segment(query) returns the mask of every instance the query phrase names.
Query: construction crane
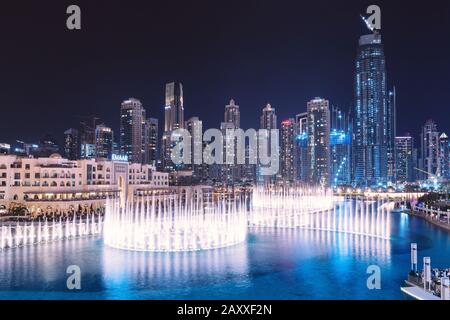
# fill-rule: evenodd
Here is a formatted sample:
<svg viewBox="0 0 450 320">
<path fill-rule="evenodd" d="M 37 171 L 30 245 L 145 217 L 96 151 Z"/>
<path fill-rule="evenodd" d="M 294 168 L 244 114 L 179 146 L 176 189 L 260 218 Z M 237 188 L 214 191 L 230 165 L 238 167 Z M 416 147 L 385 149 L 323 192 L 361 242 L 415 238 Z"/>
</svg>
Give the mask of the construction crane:
<svg viewBox="0 0 450 320">
<path fill-rule="evenodd" d="M 433 174 L 418 168 L 413 168 L 416 170 L 425 174 L 429 177 L 429 180 L 434 181 L 432 182 L 437 183 L 440 179 L 439 175 L 437 174 Z"/>
</svg>

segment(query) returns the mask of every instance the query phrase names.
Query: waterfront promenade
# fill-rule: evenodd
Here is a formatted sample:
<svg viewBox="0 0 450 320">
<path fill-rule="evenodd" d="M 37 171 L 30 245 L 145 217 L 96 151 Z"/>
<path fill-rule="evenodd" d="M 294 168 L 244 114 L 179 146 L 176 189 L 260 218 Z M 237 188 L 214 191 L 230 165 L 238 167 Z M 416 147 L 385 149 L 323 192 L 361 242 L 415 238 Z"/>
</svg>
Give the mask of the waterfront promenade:
<svg viewBox="0 0 450 320">
<path fill-rule="evenodd" d="M 450 212 L 441 211 L 434 209 L 431 207 L 422 207 L 412 206 L 412 209 L 410 210 L 410 214 L 424 219 L 429 222 L 435 225 L 450 231 Z"/>
</svg>

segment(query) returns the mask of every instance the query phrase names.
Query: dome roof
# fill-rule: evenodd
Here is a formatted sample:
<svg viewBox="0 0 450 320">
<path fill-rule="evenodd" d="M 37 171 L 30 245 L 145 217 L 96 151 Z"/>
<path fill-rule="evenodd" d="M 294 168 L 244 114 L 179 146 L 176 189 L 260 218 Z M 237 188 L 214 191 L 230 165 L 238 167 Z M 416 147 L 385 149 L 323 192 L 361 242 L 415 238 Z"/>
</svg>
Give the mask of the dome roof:
<svg viewBox="0 0 450 320">
<path fill-rule="evenodd" d="M 50 156 L 51 159 L 62 159 L 62 156 L 60 154 L 56 153 L 52 154 Z"/>
</svg>

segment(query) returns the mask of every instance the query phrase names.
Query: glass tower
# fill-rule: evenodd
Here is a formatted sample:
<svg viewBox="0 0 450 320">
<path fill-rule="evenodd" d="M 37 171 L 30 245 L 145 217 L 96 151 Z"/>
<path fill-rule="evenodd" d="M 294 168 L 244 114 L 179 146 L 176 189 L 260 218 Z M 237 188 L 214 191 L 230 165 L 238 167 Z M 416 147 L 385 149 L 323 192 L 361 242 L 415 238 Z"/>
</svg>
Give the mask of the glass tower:
<svg viewBox="0 0 450 320">
<path fill-rule="evenodd" d="M 354 184 L 358 186 L 379 186 L 386 185 L 388 181 L 388 150 L 393 147 L 388 147 L 388 142 L 392 143 L 393 138 L 388 138 L 388 126 L 392 121 L 387 119 L 393 117 L 395 113 L 388 110 L 394 105 L 388 103 L 386 70 L 384 51 L 380 33 L 375 32 L 371 34 L 360 37 L 356 61 L 355 86 L 355 98 L 353 126 L 354 133 L 353 148 L 353 160 Z"/>
</svg>

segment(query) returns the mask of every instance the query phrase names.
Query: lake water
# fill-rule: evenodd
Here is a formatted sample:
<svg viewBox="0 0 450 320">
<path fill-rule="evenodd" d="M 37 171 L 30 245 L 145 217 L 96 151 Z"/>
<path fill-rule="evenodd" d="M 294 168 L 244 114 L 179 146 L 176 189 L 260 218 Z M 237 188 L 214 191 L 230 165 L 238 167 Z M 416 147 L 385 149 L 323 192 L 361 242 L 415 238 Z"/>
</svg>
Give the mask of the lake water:
<svg viewBox="0 0 450 320">
<path fill-rule="evenodd" d="M 403 214 L 391 213 L 391 240 L 376 239 L 360 236 L 321 231 L 312 231 L 297 229 L 250 229 L 246 243 L 232 247 L 208 251 L 184 253 L 152 253 L 123 251 L 104 246 L 101 237 L 57 242 L 43 245 L 0 251 L 0 299 L 405 299 L 400 290 L 410 268 L 410 242 L 417 242 L 419 250 L 419 269 L 422 269 L 422 257 L 431 256 L 432 267 L 450 267 L 450 234 L 420 219 Z M 67 277 L 66 270 L 69 265 L 78 265 L 81 270 L 81 291 L 68 291 L 66 284 Z M 368 276 L 367 267 L 375 264 L 381 268 L 381 290 L 368 290 L 366 283 Z"/>
</svg>

